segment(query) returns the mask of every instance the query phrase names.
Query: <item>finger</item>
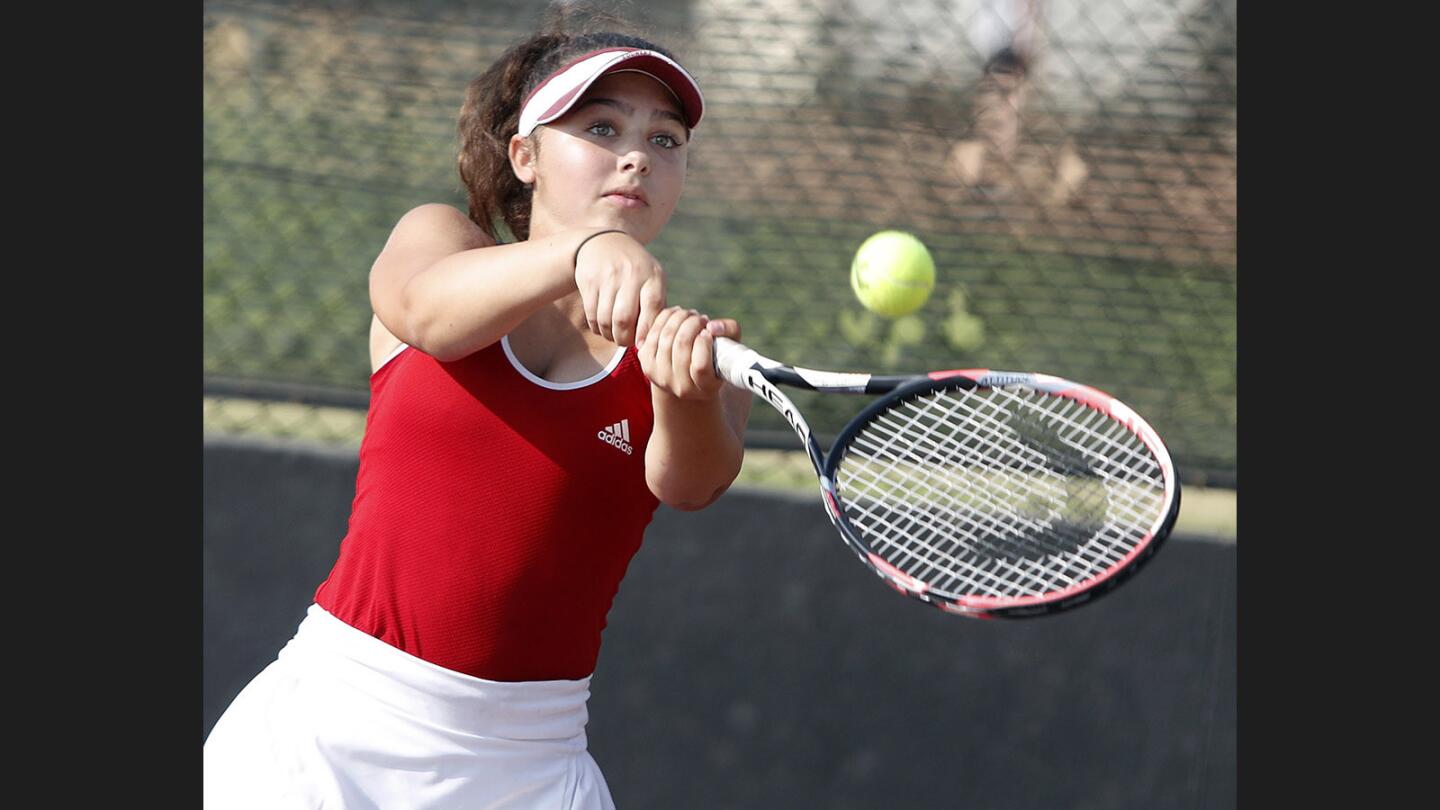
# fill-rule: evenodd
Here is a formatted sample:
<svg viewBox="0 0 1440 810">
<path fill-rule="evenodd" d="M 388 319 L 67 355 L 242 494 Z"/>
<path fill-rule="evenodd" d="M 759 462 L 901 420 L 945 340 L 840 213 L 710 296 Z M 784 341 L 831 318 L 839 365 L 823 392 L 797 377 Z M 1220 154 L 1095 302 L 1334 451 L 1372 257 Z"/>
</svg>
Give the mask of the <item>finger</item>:
<svg viewBox="0 0 1440 810">
<path fill-rule="evenodd" d="M 667 307 L 652 328 L 651 338 L 656 344 L 655 360 L 657 364 L 663 364 L 666 368 L 665 374 L 668 380 L 673 374 L 673 364 L 672 357 L 675 334 L 685 318 L 685 309 L 678 307 Z"/>
<path fill-rule="evenodd" d="M 613 340 L 612 324 L 613 320 L 613 308 L 615 303 L 616 289 L 608 283 L 601 286 L 598 294 L 596 320 L 599 334 L 609 340 Z"/>
<path fill-rule="evenodd" d="M 675 336 L 675 328 L 681 320 L 682 309 L 674 306 L 662 309 L 652 325 L 645 343 L 648 348 L 648 363 L 647 376 L 652 383 L 668 390 L 674 377 L 674 367 L 671 362 L 671 346 Z"/>
<path fill-rule="evenodd" d="M 684 307 L 674 306 L 670 308 L 672 313 L 667 323 L 664 335 L 664 344 L 673 347 L 680 331 L 691 316 L 691 312 Z"/>
<path fill-rule="evenodd" d="M 598 334 L 597 312 L 598 306 L 598 291 L 592 286 L 587 284 L 581 288 L 581 299 L 585 317 L 587 329 Z"/>
<path fill-rule="evenodd" d="M 740 328 L 737 321 L 732 318 L 710 319 L 707 324 L 707 329 L 712 336 L 721 337 L 725 337 L 738 341 L 740 338 Z"/>
<path fill-rule="evenodd" d="M 638 288 L 632 285 L 626 285 L 621 287 L 617 293 L 612 311 L 612 329 L 615 336 L 615 342 L 621 346 L 628 346 L 633 344 L 636 330 L 634 325 L 639 313 Z"/>
<path fill-rule="evenodd" d="M 641 342 L 646 338 L 658 313 L 666 307 L 666 286 L 663 274 L 653 277 L 645 282 L 640 291 L 640 311 L 636 326 L 636 341 Z"/>
<path fill-rule="evenodd" d="M 663 308 L 658 310 L 643 342 L 649 349 L 652 356 L 656 356 L 661 340 L 661 335 L 665 326 L 675 313 L 675 308 Z"/>
<path fill-rule="evenodd" d="M 645 346 L 645 352 L 652 359 L 660 357 L 661 349 L 661 333 L 665 330 L 665 326 L 674 314 L 674 310 L 660 310 L 655 316 L 655 320 L 649 328 L 649 332 L 641 346 Z"/>
<path fill-rule="evenodd" d="M 698 391 L 697 383 L 691 369 L 695 343 L 698 336 L 705 328 L 705 318 L 697 312 L 690 311 L 679 325 L 672 343 L 672 367 L 676 380 L 680 383 L 677 395 L 692 395 Z"/>
<path fill-rule="evenodd" d="M 689 370 L 690 377 L 705 391 L 711 391 L 716 389 L 718 379 L 715 372 L 713 357 L 715 334 L 710 327 L 715 321 L 708 321 L 694 343 Z"/>
</svg>

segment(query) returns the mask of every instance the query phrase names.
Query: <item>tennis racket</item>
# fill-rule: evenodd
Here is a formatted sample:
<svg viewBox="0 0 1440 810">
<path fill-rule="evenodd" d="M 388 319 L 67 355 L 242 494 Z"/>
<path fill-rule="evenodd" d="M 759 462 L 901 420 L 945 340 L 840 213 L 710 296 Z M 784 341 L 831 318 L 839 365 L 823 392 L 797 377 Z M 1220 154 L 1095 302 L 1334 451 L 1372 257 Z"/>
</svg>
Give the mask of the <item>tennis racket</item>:
<svg viewBox="0 0 1440 810">
<path fill-rule="evenodd" d="M 1151 427 L 1129 407 L 1099 390 L 1049 375 L 976 369 L 893 376 L 821 371 L 780 364 L 729 338 L 716 338 L 715 369 L 729 383 L 752 392 L 779 411 L 802 441 L 818 476 L 823 505 L 842 538 L 861 561 L 897 591 L 950 613 L 979 618 L 1050 615 L 1092 601 L 1131 577 L 1165 541 L 1179 512 L 1180 487 L 1167 450 Z M 881 395 L 840 430 L 828 453 L 823 453 L 800 411 L 778 386 L 825 392 Z"/>
</svg>

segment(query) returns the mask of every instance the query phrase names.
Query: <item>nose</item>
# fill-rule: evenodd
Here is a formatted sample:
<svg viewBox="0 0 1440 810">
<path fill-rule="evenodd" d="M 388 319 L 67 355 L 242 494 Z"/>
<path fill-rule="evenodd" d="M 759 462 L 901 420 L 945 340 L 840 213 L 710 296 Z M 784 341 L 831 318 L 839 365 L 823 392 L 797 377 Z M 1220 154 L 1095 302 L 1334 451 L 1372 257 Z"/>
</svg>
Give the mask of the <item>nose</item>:
<svg viewBox="0 0 1440 810">
<path fill-rule="evenodd" d="M 650 157 L 644 150 L 635 149 L 620 156 L 620 168 L 622 172 L 636 172 L 642 175 L 647 175 L 650 171 Z"/>
</svg>

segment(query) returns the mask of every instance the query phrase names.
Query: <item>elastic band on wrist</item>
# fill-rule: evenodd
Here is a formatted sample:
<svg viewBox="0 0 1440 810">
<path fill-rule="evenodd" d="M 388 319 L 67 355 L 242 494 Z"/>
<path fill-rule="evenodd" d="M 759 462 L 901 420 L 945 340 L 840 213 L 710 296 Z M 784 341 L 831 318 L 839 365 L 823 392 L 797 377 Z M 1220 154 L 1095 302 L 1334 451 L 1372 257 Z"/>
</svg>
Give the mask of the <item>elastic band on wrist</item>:
<svg viewBox="0 0 1440 810">
<path fill-rule="evenodd" d="M 593 233 L 582 240 L 575 250 L 572 259 L 572 270 L 578 268 L 578 256 L 580 251 L 587 242 L 601 235 L 612 233 L 626 233 L 620 229 L 610 229 Z"/>
</svg>

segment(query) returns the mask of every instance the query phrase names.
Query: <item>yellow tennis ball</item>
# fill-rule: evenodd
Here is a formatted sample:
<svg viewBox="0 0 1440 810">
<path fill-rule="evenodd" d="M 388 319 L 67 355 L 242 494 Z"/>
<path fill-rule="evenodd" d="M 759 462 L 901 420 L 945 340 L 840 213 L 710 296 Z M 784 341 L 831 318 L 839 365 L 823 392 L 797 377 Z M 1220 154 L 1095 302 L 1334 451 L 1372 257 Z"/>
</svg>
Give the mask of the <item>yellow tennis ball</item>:
<svg viewBox="0 0 1440 810">
<path fill-rule="evenodd" d="M 933 259 L 925 245 L 909 233 L 890 230 L 876 233 L 865 240 L 857 250 L 851 268 L 851 285 L 859 301 L 868 309 L 883 316 L 894 318 L 913 312 L 924 304 L 933 290 L 935 279 L 935 267 Z"/>
</svg>

